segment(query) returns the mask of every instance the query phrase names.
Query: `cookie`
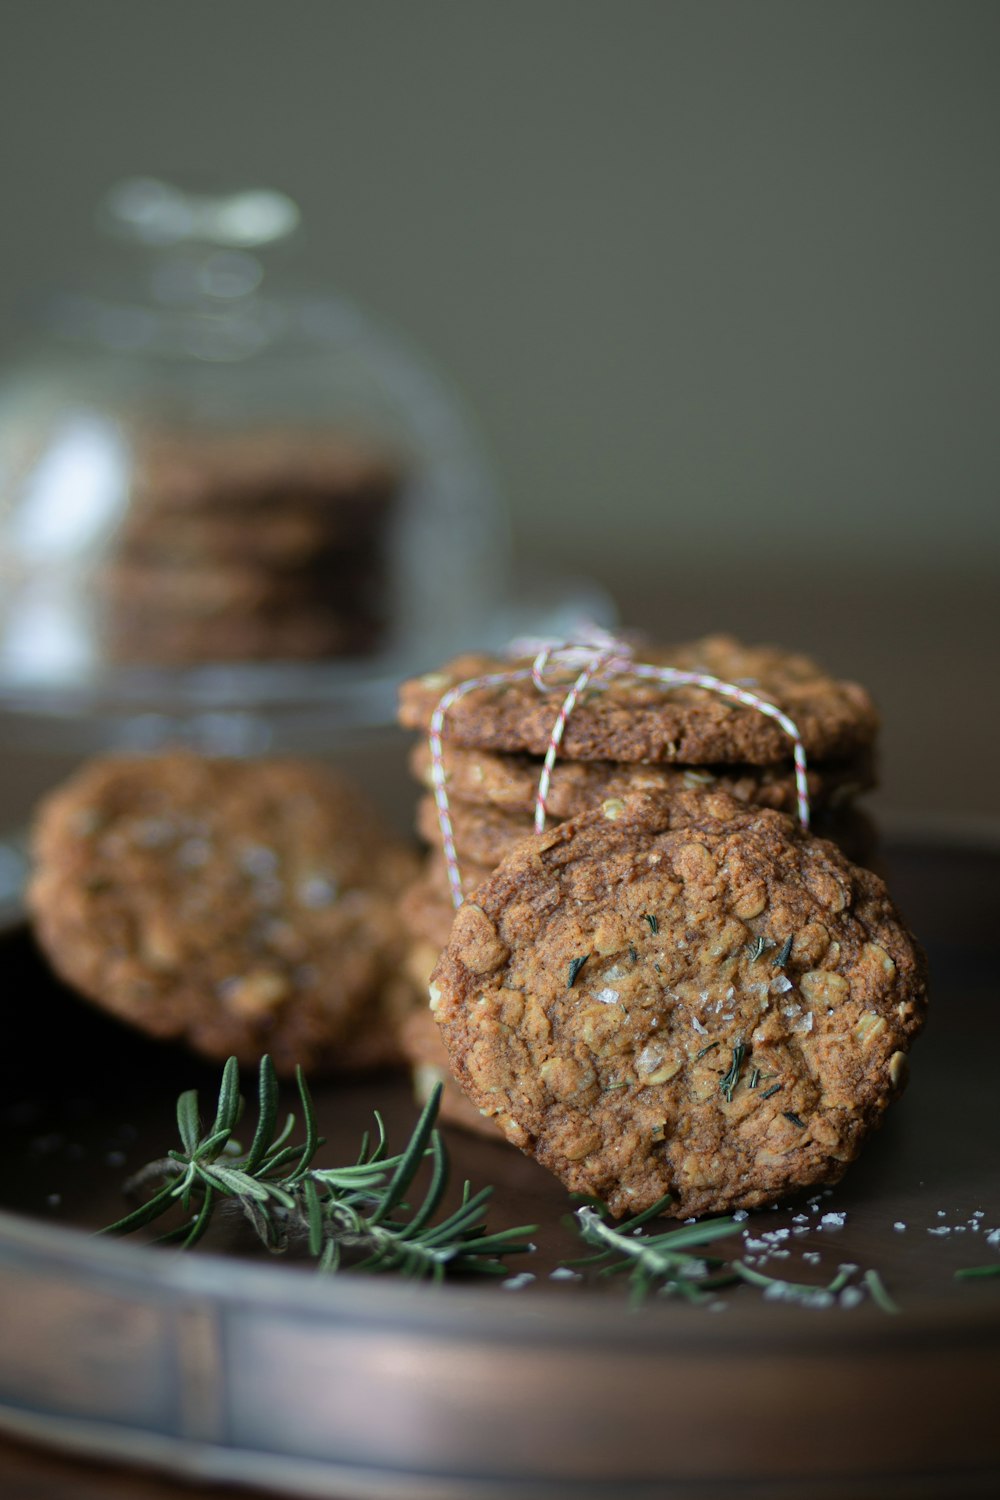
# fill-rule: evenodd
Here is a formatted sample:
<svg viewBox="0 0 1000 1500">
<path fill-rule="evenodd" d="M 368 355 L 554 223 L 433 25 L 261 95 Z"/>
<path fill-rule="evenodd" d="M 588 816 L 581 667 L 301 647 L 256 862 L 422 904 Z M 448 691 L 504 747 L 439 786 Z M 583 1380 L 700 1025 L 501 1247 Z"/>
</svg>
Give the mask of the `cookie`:
<svg viewBox="0 0 1000 1500">
<path fill-rule="evenodd" d="M 183 1040 L 211 1058 L 234 1055 L 249 1065 L 267 1050 L 284 1074 L 298 1063 L 311 1070 L 374 1064 L 399 1053 L 383 1036 L 396 1002 L 391 995 L 405 944 L 395 909 L 399 894 L 416 872 L 411 853 L 388 838 L 356 788 L 325 768 L 295 761 L 243 762 L 171 752 L 148 757 L 111 757 L 92 762 L 41 805 L 33 836 L 34 867 L 27 897 L 39 942 L 58 974 L 90 999 L 153 1036 Z"/>
<path fill-rule="evenodd" d="M 225 432 L 185 432 L 149 434 L 137 445 L 133 472 L 130 523 L 138 527 L 142 518 L 170 511 L 217 515 L 221 512 L 254 510 L 271 513 L 292 501 L 299 508 L 349 515 L 352 510 L 362 515 L 377 506 L 389 503 L 401 479 L 393 461 L 352 439 L 290 428 Z"/>
<path fill-rule="evenodd" d="M 425 1003 L 408 1015 L 401 1028 L 401 1039 L 404 1052 L 412 1073 L 415 1099 L 418 1105 L 424 1106 L 438 1082 L 443 1085 L 438 1116 L 442 1122 L 494 1140 L 502 1139 L 497 1124 L 491 1116 L 482 1114 L 468 1099 L 450 1073 L 448 1056 L 433 1016 Z"/>
<path fill-rule="evenodd" d="M 103 639 L 106 660 L 123 666 L 185 668 L 214 663 L 249 662 L 279 663 L 367 655 L 377 648 L 382 636 L 381 625 L 362 616 L 342 621 L 325 611 L 311 612 L 297 608 L 282 615 L 261 618 L 251 615 L 201 620 L 172 613 L 116 611 Z"/>
<path fill-rule="evenodd" d="M 924 1022 L 925 961 L 877 876 L 851 865 L 832 844 L 803 833 L 791 819 L 770 810 L 751 809 L 720 792 L 667 798 L 640 795 L 614 800 L 521 845 L 457 912 L 447 948 L 433 974 L 432 1000 L 456 1077 L 474 1104 L 495 1116 L 507 1139 L 538 1159 L 571 1189 L 600 1196 L 618 1216 L 641 1211 L 669 1192 L 671 1213 L 681 1218 L 769 1203 L 794 1189 L 837 1180 L 905 1082 L 908 1046 Z"/>
<path fill-rule="evenodd" d="M 455 846 L 465 878 L 466 866 L 490 871 L 524 839 L 534 832 L 533 817 L 527 814 L 508 815 L 493 808 L 481 808 L 451 797 L 449 807 Z M 812 821 L 812 831 L 819 837 L 830 839 L 855 863 L 868 864 L 876 844 L 874 827 L 866 814 L 847 804 L 820 811 Z M 432 845 L 441 845 L 441 832 L 436 802 L 431 795 L 418 802 L 417 828 L 422 838 Z M 475 885 L 484 877 L 477 874 Z"/>
<path fill-rule="evenodd" d="M 435 855 L 426 863 L 423 874 L 407 888 L 400 901 L 399 912 L 404 927 L 409 935 L 435 945 L 438 950 L 444 947 L 448 939 L 455 913 L 443 857 Z M 469 896 L 493 873 L 492 869 L 468 865 L 463 868 L 463 892 Z"/>
<path fill-rule="evenodd" d="M 669 762 L 698 766 L 732 762 L 764 765 L 788 761 L 789 739 L 777 724 L 758 711 L 729 703 L 704 689 L 666 687 L 625 677 L 585 691 L 568 721 L 560 750 L 564 759 L 584 761 Z M 834 680 L 804 656 L 769 647 L 749 647 L 727 637 L 715 636 L 674 648 L 640 648 L 641 659 L 652 664 L 704 672 L 745 687 L 775 703 L 796 722 L 808 756 L 820 760 L 851 759 L 870 748 L 879 724 L 870 696 L 859 684 Z M 448 708 L 445 738 L 457 746 L 538 755 L 545 754 L 561 700 L 559 690 L 541 694 L 530 679 L 471 691 Z M 406 727 L 427 731 L 436 706 L 449 688 L 477 676 L 525 667 L 530 661 L 467 654 L 441 670 L 402 684 L 398 719 Z M 559 676 L 568 689 L 576 674 L 576 668 Z"/>
<path fill-rule="evenodd" d="M 560 821 L 588 810 L 607 798 L 625 796 L 633 792 L 668 792 L 717 788 L 743 801 L 790 813 L 797 811 L 797 796 L 794 772 L 791 762 L 774 766 L 711 766 L 697 767 L 558 760 L 553 769 L 546 806 L 551 821 Z M 543 758 L 465 748 L 445 744 L 443 762 L 449 795 L 465 802 L 510 813 L 533 816 Z M 843 804 L 875 785 L 873 760 L 869 754 L 852 761 L 810 765 L 807 773 L 812 810 Z M 412 747 L 409 767 L 417 781 L 430 790 L 433 786 L 431 754 L 425 738 Z"/>
</svg>

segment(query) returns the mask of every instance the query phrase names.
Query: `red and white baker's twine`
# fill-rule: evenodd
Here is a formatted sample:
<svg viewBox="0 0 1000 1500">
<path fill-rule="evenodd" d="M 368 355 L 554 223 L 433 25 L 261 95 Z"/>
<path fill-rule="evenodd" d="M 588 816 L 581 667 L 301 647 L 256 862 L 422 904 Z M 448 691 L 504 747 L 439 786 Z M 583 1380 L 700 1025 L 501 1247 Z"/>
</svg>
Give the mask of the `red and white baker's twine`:
<svg viewBox="0 0 1000 1500">
<path fill-rule="evenodd" d="M 463 902 L 462 880 L 456 852 L 444 763 L 443 738 L 446 715 L 454 703 L 470 692 L 531 678 L 540 693 L 549 694 L 558 688 L 544 679 L 547 667 L 581 668 L 565 694 L 553 725 L 539 781 L 534 814 L 534 831 L 543 832 L 552 773 L 568 720 L 584 690 L 593 682 L 607 683 L 620 676 L 657 681 L 666 687 L 695 686 L 755 710 L 776 721 L 792 743 L 799 820 L 804 828 L 809 828 L 810 816 L 806 754 L 798 728 L 792 719 L 774 704 L 744 688 L 708 674 L 636 662 L 631 645 L 596 627 L 589 627 L 566 642 L 511 642 L 510 654 L 521 655 L 538 646 L 532 665 L 469 679 L 444 692 L 431 718 L 429 737 L 432 782 L 452 900 L 457 909 Z"/>
</svg>

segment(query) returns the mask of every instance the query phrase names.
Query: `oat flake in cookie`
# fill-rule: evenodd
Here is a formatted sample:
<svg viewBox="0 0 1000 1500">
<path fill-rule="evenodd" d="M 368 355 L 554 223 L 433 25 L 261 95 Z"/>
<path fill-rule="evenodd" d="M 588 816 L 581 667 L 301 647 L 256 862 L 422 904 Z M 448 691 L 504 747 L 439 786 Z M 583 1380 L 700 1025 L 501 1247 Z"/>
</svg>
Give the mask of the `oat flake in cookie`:
<svg viewBox="0 0 1000 1500">
<path fill-rule="evenodd" d="M 400 1004 L 398 971 L 405 946 L 394 907 L 399 893 L 415 872 L 411 854 L 388 838 L 354 786 L 324 768 L 294 761 L 242 762 L 175 752 L 146 757 L 111 757 L 93 762 L 44 802 L 37 818 L 29 902 L 39 942 L 58 974 L 92 1000 L 154 1036 L 181 1039 L 212 1058 L 234 1054 L 247 1064 L 269 1051 L 279 1070 L 378 1066 L 398 1056 L 392 1023 Z"/>
<path fill-rule="evenodd" d="M 798 1187 L 837 1180 L 905 1082 L 908 1045 L 923 1023 L 926 1002 L 924 958 L 877 876 L 851 865 L 832 844 L 804 833 L 783 814 L 749 808 L 720 792 L 618 799 L 525 842 L 458 911 L 449 945 L 432 975 L 432 1002 L 458 1079 L 475 1105 L 495 1116 L 506 1137 L 555 1173 L 570 1189 L 600 1196 L 616 1215 L 634 1214 L 670 1192 L 672 1214 L 683 1217 L 765 1204 Z"/>
</svg>

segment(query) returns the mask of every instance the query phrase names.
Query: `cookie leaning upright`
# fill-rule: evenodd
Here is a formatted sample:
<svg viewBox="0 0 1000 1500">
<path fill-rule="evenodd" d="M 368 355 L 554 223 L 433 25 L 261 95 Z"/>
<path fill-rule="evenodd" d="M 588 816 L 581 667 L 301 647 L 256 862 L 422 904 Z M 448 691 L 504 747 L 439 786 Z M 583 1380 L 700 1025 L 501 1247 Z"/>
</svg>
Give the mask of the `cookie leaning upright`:
<svg viewBox="0 0 1000 1500">
<path fill-rule="evenodd" d="M 670 1192 L 672 1214 L 683 1217 L 769 1203 L 795 1188 L 837 1180 L 905 1082 L 907 1047 L 922 1025 L 925 1008 L 925 962 L 878 877 L 849 863 L 831 843 L 809 836 L 782 814 L 746 806 L 721 793 L 618 798 L 530 840 L 509 856 L 457 913 L 447 948 L 433 973 L 432 1002 L 456 1075 L 473 1103 L 496 1119 L 509 1140 L 534 1156 L 572 1189 L 600 1196 L 617 1215 L 640 1211 Z"/>
<path fill-rule="evenodd" d="M 388 838 L 356 788 L 325 768 L 291 760 L 244 762 L 174 752 L 145 757 L 110 757 L 92 762 L 41 805 L 34 833 L 34 867 L 28 897 L 38 941 L 61 977 L 107 1010 L 155 1036 L 182 1039 L 210 1057 L 234 1055 L 247 1064 L 269 1051 L 279 1070 L 375 1066 L 398 1056 L 392 1015 L 402 955 L 394 904 L 414 870 L 410 853 Z"/>
</svg>

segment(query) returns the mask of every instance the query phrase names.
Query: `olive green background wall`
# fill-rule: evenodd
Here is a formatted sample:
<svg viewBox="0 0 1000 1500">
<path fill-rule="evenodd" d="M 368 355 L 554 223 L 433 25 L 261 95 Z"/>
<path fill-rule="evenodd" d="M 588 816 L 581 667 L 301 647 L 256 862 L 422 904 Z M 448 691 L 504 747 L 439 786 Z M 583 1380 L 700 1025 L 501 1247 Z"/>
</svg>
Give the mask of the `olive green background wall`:
<svg viewBox="0 0 1000 1500">
<path fill-rule="evenodd" d="M 604 576 L 630 616 L 670 633 L 721 625 L 806 645 L 874 684 L 886 707 L 900 805 L 1000 811 L 1000 797 L 977 770 L 952 774 L 956 755 L 987 756 L 996 740 L 989 704 L 998 630 L 1000 309 L 1000 5 L 969 0 L 743 0 L 493 0 L 83 0 L 7 0 L 2 11 L 0 325 L 7 326 L 30 288 L 72 269 L 84 252 L 94 199 L 123 172 L 196 168 L 287 188 L 304 208 L 303 266 L 349 290 L 424 347 L 453 377 L 479 415 L 510 503 L 518 549 Z"/>
</svg>

